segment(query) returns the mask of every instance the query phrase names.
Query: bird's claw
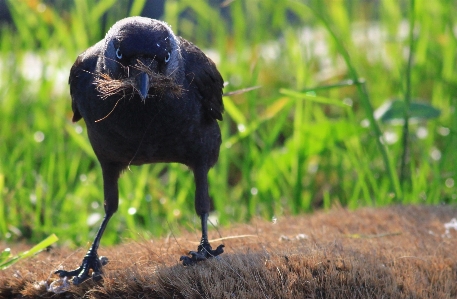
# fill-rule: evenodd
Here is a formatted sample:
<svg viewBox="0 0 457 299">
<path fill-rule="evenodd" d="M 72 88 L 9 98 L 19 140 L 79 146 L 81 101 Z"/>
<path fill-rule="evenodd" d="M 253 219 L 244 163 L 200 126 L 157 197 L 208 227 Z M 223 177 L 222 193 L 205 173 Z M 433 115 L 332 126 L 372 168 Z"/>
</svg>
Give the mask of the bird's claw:
<svg viewBox="0 0 457 299">
<path fill-rule="evenodd" d="M 214 250 L 212 250 L 212 248 L 209 243 L 205 243 L 207 244 L 199 245 L 198 247 L 198 251 L 190 251 L 189 254 L 192 257 L 185 256 L 181 256 L 180 261 L 183 261 L 182 262 L 184 266 L 188 266 L 196 264 L 198 262 L 203 261 L 210 258 L 215 257 L 223 253 L 224 252 L 223 247 L 224 249 L 224 245 L 220 245 Z"/>
<path fill-rule="evenodd" d="M 108 262 L 108 258 L 103 256 L 99 258 L 96 254 L 87 254 L 84 258 L 81 266 L 76 269 L 70 271 L 60 270 L 55 271 L 54 273 L 59 275 L 61 278 L 66 277 L 74 277 L 72 281 L 75 286 L 85 281 L 90 278 L 89 274 L 89 270 L 92 269 L 92 280 L 96 282 L 102 279 L 102 266 L 105 266 Z"/>
</svg>

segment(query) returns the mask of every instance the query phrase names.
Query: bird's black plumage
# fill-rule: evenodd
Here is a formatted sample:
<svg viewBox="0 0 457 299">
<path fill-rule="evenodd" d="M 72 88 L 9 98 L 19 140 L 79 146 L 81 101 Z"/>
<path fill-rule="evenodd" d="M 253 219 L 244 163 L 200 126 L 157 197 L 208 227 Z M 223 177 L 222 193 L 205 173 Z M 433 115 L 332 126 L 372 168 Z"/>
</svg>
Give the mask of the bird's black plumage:
<svg viewBox="0 0 457 299">
<path fill-rule="evenodd" d="M 118 190 L 117 183 L 120 172 L 131 164 L 137 165 L 159 162 L 177 162 L 187 165 L 193 171 L 196 185 L 195 194 L 195 208 L 202 221 L 202 240 L 197 252 L 191 252 L 191 257 L 182 257 L 183 263 L 187 265 L 224 252 L 221 245 L 213 251 L 207 239 L 207 219 L 210 206 L 207 177 L 208 171 L 218 159 L 221 136 L 217 120 L 222 120 L 223 107 L 222 98 L 223 80 L 215 65 L 199 48 L 182 38 L 175 36 L 167 24 L 157 20 L 139 17 L 130 17 L 117 22 L 108 32 L 105 38 L 79 55 L 70 72 L 69 82 L 72 101 L 73 121 L 84 119 L 86 123 L 90 142 L 101 165 L 104 183 L 105 217 L 93 244 L 79 268 L 72 271 L 57 270 L 61 277 L 75 276 L 73 282 L 77 284 L 89 278 L 89 270 L 93 269 L 93 278 L 100 277 L 101 265 L 96 252 L 105 227 L 118 206 Z"/>
</svg>

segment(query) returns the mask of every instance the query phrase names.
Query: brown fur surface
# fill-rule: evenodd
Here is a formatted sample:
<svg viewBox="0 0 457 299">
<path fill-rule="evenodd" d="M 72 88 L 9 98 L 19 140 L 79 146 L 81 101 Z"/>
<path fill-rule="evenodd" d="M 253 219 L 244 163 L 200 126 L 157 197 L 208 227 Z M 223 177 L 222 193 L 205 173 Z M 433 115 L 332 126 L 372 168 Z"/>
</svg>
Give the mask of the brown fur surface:
<svg viewBox="0 0 457 299">
<path fill-rule="evenodd" d="M 275 223 L 261 220 L 220 230 L 224 240 L 214 241 L 213 246 L 224 242 L 226 252 L 217 259 L 205 261 L 195 266 L 185 267 L 179 264 L 179 256 L 194 248 L 199 237 L 197 233 L 184 233 L 166 238 L 124 243 L 114 247 L 101 247 L 99 254 L 108 256 L 110 261 L 105 267 L 104 280 L 97 283 L 89 281 L 79 286 L 62 286 L 63 282 L 52 273 L 62 265 L 66 268 L 76 267 L 84 256 L 85 248 L 75 252 L 64 248 L 55 248 L 23 261 L 4 271 L 0 271 L 0 297 L 5 298 L 169 298 L 455 298 L 457 294 L 457 232 L 452 230 L 446 235 L 444 225 L 457 215 L 457 208 L 448 206 L 424 207 L 411 206 L 405 207 L 400 206 L 379 209 L 365 208 L 354 211 L 338 208 L 328 211 L 294 217 L 279 217 Z M 210 230 L 210 238 L 220 238 L 216 230 Z M 14 254 L 25 247 L 19 245 L 11 247 Z"/>
</svg>

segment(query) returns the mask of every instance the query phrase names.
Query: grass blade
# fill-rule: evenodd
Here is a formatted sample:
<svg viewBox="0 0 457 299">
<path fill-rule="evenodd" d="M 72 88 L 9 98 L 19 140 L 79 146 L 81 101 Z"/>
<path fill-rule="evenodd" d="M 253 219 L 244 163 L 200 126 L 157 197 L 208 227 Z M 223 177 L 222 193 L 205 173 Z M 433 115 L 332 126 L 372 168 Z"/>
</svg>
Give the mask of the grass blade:
<svg viewBox="0 0 457 299">
<path fill-rule="evenodd" d="M 30 250 L 22 252 L 6 261 L 0 263 L 0 270 L 3 270 L 9 267 L 19 261 L 19 260 L 27 258 L 32 256 L 45 249 L 54 243 L 58 240 L 57 236 L 54 234 L 52 234 L 44 240 L 39 243 L 30 249 Z M 6 249 L 1 255 L 1 259 L 3 260 L 3 258 L 7 256 L 9 257 L 10 255 Z"/>
</svg>

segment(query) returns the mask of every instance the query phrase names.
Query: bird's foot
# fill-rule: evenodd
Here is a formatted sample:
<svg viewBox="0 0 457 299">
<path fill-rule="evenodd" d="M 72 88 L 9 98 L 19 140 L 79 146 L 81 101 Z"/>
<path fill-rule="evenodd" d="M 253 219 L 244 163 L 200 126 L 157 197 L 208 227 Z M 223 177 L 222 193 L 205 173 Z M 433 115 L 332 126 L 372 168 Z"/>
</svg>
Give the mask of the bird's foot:
<svg viewBox="0 0 457 299">
<path fill-rule="evenodd" d="M 220 245 L 214 250 L 212 250 L 212 248 L 209 243 L 205 243 L 198 246 L 198 251 L 190 251 L 189 254 L 192 257 L 185 256 L 181 256 L 180 261 L 182 261 L 184 266 L 187 266 L 196 264 L 197 262 L 205 260 L 219 255 L 223 253 L 224 251 L 223 249 L 224 245 Z"/>
<path fill-rule="evenodd" d="M 89 251 L 84 258 L 82 262 L 81 266 L 76 269 L 69 271 L 62 270 L 58 270 L 54 273 L 59 275 L 61 278 L 65 277 L 69 277 L 69 278 L 73 277 L 73 284 L 77 285 L 85 281 L 90 278 L 89 271 L 92 270 L 92 279 L 95 281 L 99 281 L 102 277 L 102 266 L 105 266 L 108 262 L 108 258 L 103 256 L 99 258 L 96 252 Z"/>
</svg>

